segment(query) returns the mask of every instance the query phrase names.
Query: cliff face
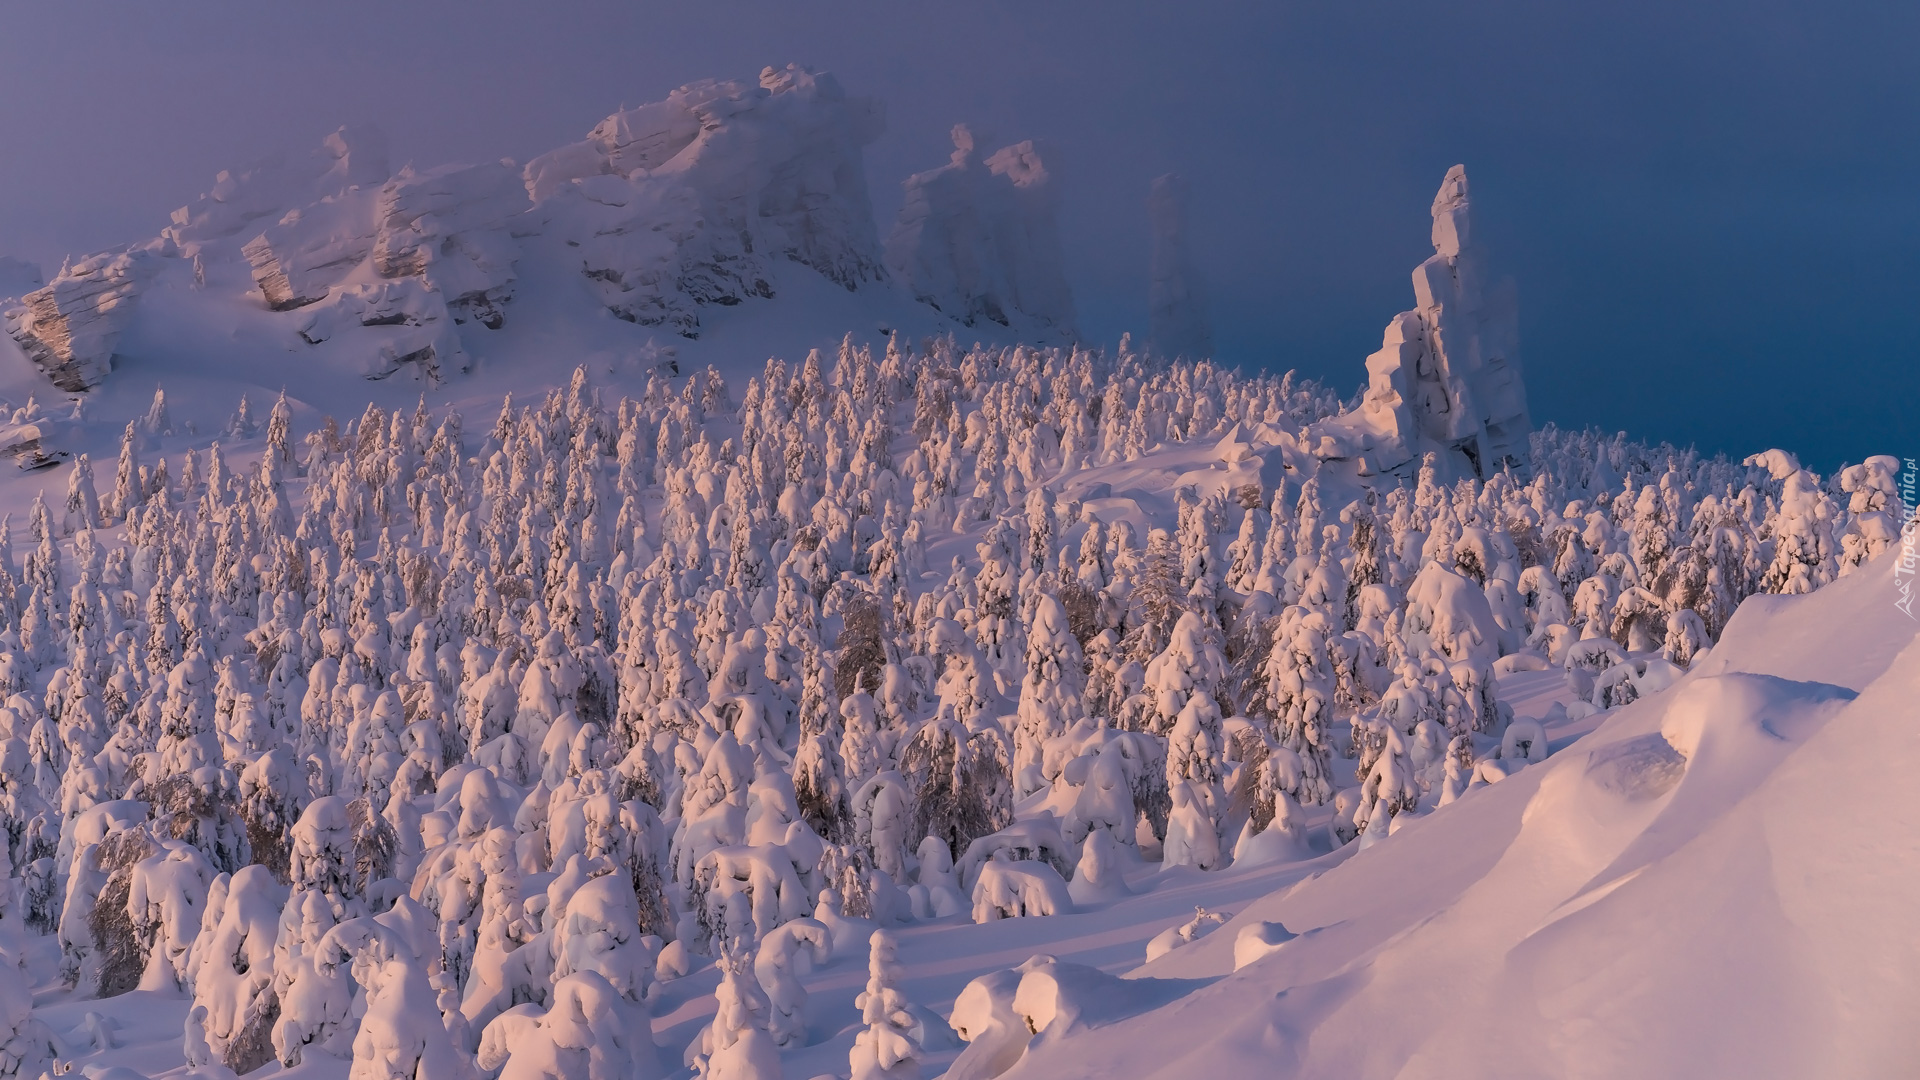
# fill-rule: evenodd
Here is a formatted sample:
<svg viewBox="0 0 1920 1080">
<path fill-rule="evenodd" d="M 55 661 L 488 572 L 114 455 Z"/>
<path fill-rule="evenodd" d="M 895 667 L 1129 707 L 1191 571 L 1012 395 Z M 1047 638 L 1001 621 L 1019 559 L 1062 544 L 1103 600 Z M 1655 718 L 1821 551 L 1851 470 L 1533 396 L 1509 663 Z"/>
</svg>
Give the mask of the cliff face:
<svg viewBox="0 0 1920 1080">
<path fill-rule="evenodd" d="M 174 304 L 179 290 L 225 289 L 230 265 L 245 265 L 253 303 L 280 314 L 295 351 L 330 341 L 328 357 L 346 356 L 368 378 L 385 378 L 409 364 L 431 380 L 468 367 L 472 335 L 507 324 L 532 250 L 540 249 L 541 284 L 581 291 L 621 320 L 698 338 L 704 307 L 737 305 L 774 296 L 777 264 L 795 263 L 852 292 L 886 279 L 865 178 L 863 151 L 885 128 L 879 102 L 847 94 L 832 75 L 789 66 L 765 69 L 757 81 L 709 80 L 684 86 L 661 101 L 609 115 L 582 140 L 520 164 L 510 161 L 391 170 L 384 137 L 370 129 L 340 129 L 309 155 L 220 172 L 210 190 L 176 212 L 159 239 L 79 260 L 51 284 L 9 285 L 8 332 L 62 390 L 86 391 L 106 377 L 138 296 L 155 276 L 168 282 L 148 303 Z M 1026 295 L 1065 289 L 1063 280 L 1022 279 Z M 1030 169 L 1017 183 L 1044 196 L 1044 170 Z M 9 269 L 4 284 L 28 278 Z"/>
</svg>

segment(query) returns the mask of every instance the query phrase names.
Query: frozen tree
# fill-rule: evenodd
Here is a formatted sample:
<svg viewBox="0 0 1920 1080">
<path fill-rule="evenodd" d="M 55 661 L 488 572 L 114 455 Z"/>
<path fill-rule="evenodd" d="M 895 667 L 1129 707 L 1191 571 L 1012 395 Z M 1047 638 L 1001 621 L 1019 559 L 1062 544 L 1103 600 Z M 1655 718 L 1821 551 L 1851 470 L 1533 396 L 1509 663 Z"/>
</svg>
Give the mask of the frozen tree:
<svg viewBox="0 0 1920 1080">
<path fill-rule="evenodd" d="M 185 986 L 189 972 L 189 954 L 199 930 L 214 873 L 204 857 L 190 845 L 168 840 L 151 856 L 133 866 L 128 885 L 127 910 L 135 931 L 149 960 L 141 982 L 142 988 L 174 990 Z"/>
<path fill-rule="evenodd" d="M 1085 662 L 1080 644 L 1070 631 L 1067 609 L 1054 596 L 1042 595 L 1035 609 L 1027 638 L 1026 670 L 1019 701 L 1019 726 L 1014 764 L 1016 776 L 1021 777 L 1023 792 L 1036 789 L 1044 777 L 1042 759 L 1047 742 L 1063 733 L 1085 714 L 1083 701 Z"/>
<path fill-rule="evenodd" d="M 1189 611 L 1181 615 L 1173 627 L 1166 647 L 1145 667 L 1145 690 L 1151 695 L 1151 711 L 1155 733 L 1165 733 L 1192 701 L 1204 699 L 1212 706 L 1215 692 L 1222 687 L 1227 675 L 1226 661 L 1208 628 L 1195 613 Z"/>
<path fill-rule="evenodd" d="M 1833 512 L 1830 500 L 1811 474 L 1800 470 L 1787 477 L 1780 498 L 1780 511 L 1774 531 L 1774 556 L 1759 584 L 1767 592 L 1796 594 L 1810 592 L 1834 578 L 1837 574 L 1831 524 Z"/>
<path fill-rule="evenodd" d="M 353 1043 L 349 1080 L 409 1080 L 416 1077 L 443 1076 L 460 1080 L 477 1075 L 462 1048 L 456 1048 L 444 1023 L 426 969 L 402 935 L 363 919 L 357 933 L 347 934 L 349 923 L 332 932 L 352 939 L 354 981 L 362 988 L 364 1010 Z"/>
<path fill-rule="evenodd" d="M 902 750 L 901 771 L 913 793 L 913 806 L 903 835 L 935 838 L 944 844 L 952 857 L 957 857 L 977 838 L 997 832 L 1012 823 L 1014 798 L 1004 738 L 991 731 L 971 733 L 944 714 L 921 728 Z"/>
<path fill-rule="evenodd" d="M 493 1020 L 482 1032 L 476 1062 L 479 1068 L 504 1080 L 653 1080 L 667 1075 L 664 1070 L 649 1069 L 646 1064 L 655 1057 L 647 1024 L 635 1025 L 619 994 L 599 974 L 581 971 L 554 982 L 545 1011 L 532 1002 L 516 1005 Z"/>
<path fill-rule="evenodd" d="M 1224 755 L 1219 710 L 1210 698 L 1195 696 L 1184 706 L 1169 738 L 1166 774 L 1172 805 L 1163 861 L 1166 866 L 1192 865 L 1202 869 L 1218 869 L 1222 864 L 1220 829 L 1226 802 L 1223 781 Z"/>
<path fill-rule="evenodd" d="M 285 892 L 265 866 L 255 864 L 214 880 L 204 917 L 189 957 L 189 977 L 201 1033 L 216 1061 L 243 1075 L 273 1059 L 271 1031 L 281 1006 L 273 991 L 275 943 Z"/>
<path fill-rule="evenodd" d="M 807 1029 L 806 1007 L 808 993 L 799 976 L 805 974 L 804 965 L 821 966 L 831 958 L 832 940 L 825 926 L 812 918 L 801 918 L 784 924 L 768 934 L 760 942 L 754 960 L 754 973 L 771 1006 L 765 1018 L 768 1032 L 775 1044 L 781 1047 L 804 1045 Z"/>
<path fill-rule="evenodd" d="M 916 1020 L 907 1008 L 907 1001 L 895 985 L 897 977 L 896 947 L 892 936 L 884 931 L 875 931 L 870 942 L 869 978 L 865 990 L 855 999 L 865 1028 L 857 1034 L 850 1058 L 852 1080 L 912 1080 L 920 1075 L 921 1048 L 912 1035 Z"/>
<path fill-rule="evenodd" d="M 1297 766 L 1287 777 L 1296 785 L 1288 794 L 1303 803 L 1322 804 L 1332 793 L 1330 756 L 1336 687 L 1329 651 L 1330 626 L 1324 612 L 1309 612 L 1290 618 L 1282 614 L 1273 635 L 1273 648 L 1265 664 L 1267 708 L 1273 713 L 1276 742 L 1294 756 Z"/>
<path fill-rule="evenodd" d="M 780 1080 L 783 1074 L 777 1041 L 765 1030 L 773 1005 L 753 978 L 747 957 L 730 951 L 721 958 L 722 980 L 715 992 L 716 1010 L 713 1022 L 688 1052 L 696 1074 L 708 1080 Z"/>
<path fill-rule="evenodd" d="M 69 475 L 69 484 L 61 533 L 70 535 L 84 529 L 98 529 L 104 524 L 89 456 L 81 453 Z"/>
</svg>

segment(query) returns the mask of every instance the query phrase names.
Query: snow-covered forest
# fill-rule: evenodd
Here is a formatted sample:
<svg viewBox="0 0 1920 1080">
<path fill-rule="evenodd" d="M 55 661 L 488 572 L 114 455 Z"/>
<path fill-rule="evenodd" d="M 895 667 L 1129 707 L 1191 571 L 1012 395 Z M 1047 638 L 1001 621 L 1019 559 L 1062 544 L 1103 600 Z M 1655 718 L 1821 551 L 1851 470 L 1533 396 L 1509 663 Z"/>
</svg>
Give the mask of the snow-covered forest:
<svg viewBox="0 0 1920 1080">
<path fill-rule="evenodd" d="M 908 180 L 908 209 L 883 247 L 843 163 L 868 136 L 866 106 L 801 68 L 769 73 L 704 128 L 672 110 L 731 100 L 707 87 L 610 118 L 590 140 L 513 169 L 388 174 L 337 135 L 319 174 L 271 189 L 307 210 L 239 211 L 269 180 L 184 208 L 161 242 L 71 264 L 9 319 L 21 356 L 78 404 L 10 410 L 22 513 L 0 521 L 0 855 L 0 1074 L 602 1080 L 1058 1076 L 1095 1059 L 1080 1032 L 1190 1008 L 1240 970 L 1282 972 L 1396 896 L 1459 894 L 1539 809 L 1500 792 L 1552 792 L 1564 753 L 1627 732 L 1630 755 L 1592 758 L 1633 806 L 1665 805 L 1688 770 L 1715 762 L 1714 717 L 1750 714 L 1782 744 L 1802 738 L 1890 665 L 1850 667 L 1823 691 L 1755 674 L 1768 635 L 1823 601 L 1822 634 L 1847 642 L 1848 587 L 1886 579 L 1901 538 L 1901 461 L 1880 456 L 1820 477 L 1779 449 L 1741 460 L 1529 422 L 1511 304 L 1483 282 L 1460 168 L 1433 204 L 1435 255 L 1415 272 L 1416 308 L 1392 320 L 1361 392 L 1186 358 L 1209 334 L 1186 269 L 1179 181 L 1156 184 L 1155 348 L 994 343 L 1000 329 L 1071 338 L 1073 308 L 1046 237 L 1045 147 L 1019 143 L 979 163 L 963 128 L 951 164 Z M 515 391 L 475 404 L 488 373 L 474 346 L 552 284 L 514 276 L 590 236 L 569 285 L 628 324 L 696 337 L 718 309 L 766 301 L 792 263 L 854 293 L 892 281 L 946 330 L 694 369 L 666 349 L 493 371 Z M 353 413 L 241 396 L 222 421 L 189 423 L 163 388 L 111 438 L 119 337 L 141 335 L 121 297 L 193 311 L 230 282 L 256 325 L 381 383 Z M 761 186 L 750 235 L 794 241 L 735 250 L 688 199 L 740 175 Z M 1347 882 L 1344 912 L 1265 918 L 1298 890 Z M 1272 1061 L 1304 1063 L 1301 1013 L 1262 1028 Z M 833 178 L 837 201 L 778 197 L 800 161 Z"/>
<path fill-rule="evenodd" d="M 1 549 L 9 954 L 21 968 L 58 950 L 58 979 L 81 998 L 145 991 L 180 1000 L 188 1063 L 245 1071 L 333 1056 L 359 1076 L 646 1076 L 775 1077 L 784 1051 L 850 1035 L 853 1076 L 901 1076 L 957 1040 L 895 988 L 889 926 L 1046 918 L 1117 903 L 1144 872 L 1186 866 L 1210 873 L 1369 844 L 1546 758 L 1557 729 L 1663 689 L 1707 655 L 1740 602 L 1757 592 L 1804 593 L 1861 568 L 1892 539 L 1893 465 L 1876 460 L 1821 481 L 1778 452 L 1744 465 L 1588 433 L 1536 432 L 1527 470 L 1361 492 L 1323 484 L 1304 455 L 1264 474 L 1247 447 L 1300 430 L 1340 404 L 1314 384 L 1082 351 L 935 346 L 773 362 L 739 388 L 708 372 L 612 401 L 587 376 L 483 418 L 400 409 L 294 432 L 285 405 L 235 411 L 225 445 L 168 459 L 145 450 L 171 429 L 164 397 L 127 429 L 111 473 L 82 458 Z M 986 975 L 960 994 L 961 1076 L 992 1076 L 1022 1049 L 988 1027 L 1015 981 Z M 113 1039 L 52 1029 L 10 979 L 8 1067 L 26 1076 Z M 814 1027 L 804 978 L 810 967 L 871 961 L 857 1024 Z M 1503 675 L 1563 672 L 1572 702 L 1529 717 L 1501 698 Z M 715 1003 L 710 1023 L 648 1034 L 688 979 Z M 1202 917 L 1148 949 L 1176 947 L 1214 925 Z"/>
</svg>

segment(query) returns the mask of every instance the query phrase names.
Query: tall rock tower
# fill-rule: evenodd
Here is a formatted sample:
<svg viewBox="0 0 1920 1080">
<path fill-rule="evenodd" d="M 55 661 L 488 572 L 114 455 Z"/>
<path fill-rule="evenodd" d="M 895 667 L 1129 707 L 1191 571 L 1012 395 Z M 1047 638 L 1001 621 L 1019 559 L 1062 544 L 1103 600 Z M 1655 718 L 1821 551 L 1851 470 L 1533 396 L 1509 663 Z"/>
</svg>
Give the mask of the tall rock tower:
<svg viewBox="0 0 1920 1080">
<path fill-rule="evenodd" d="M 1436 252 L 1412 272 L 1417 307 L 1396 316 L 1387 327 L 1381 349 L 1367 358 L 1369 384 L 1361 410 L 1377 471 L 1396 471 L 1434 451 L 1448 474 L 1488 477 L 1505 465 L 1524 466 L 1531 427 L 1518 352 L 1517 307 L 1511 280 L 1488 287 L 1483 253 L 1471 230 L 1469 187 L 1464 166 L 1456 165 L 1448 172 L 1432 205 L 1432 242 Z"/>
<path fill-rule="evenodd" d="M 1148 205 L 1152 234 L 1149 342 L 1154 351 L 1166 357 L 1209 358 L 1213 353 L 1213 339 L 1203 291 L 1191 261 L 1187 237 L 1189 186 L 1183 177 L 1169 173 L 1152 181 Z"/>
</svg>

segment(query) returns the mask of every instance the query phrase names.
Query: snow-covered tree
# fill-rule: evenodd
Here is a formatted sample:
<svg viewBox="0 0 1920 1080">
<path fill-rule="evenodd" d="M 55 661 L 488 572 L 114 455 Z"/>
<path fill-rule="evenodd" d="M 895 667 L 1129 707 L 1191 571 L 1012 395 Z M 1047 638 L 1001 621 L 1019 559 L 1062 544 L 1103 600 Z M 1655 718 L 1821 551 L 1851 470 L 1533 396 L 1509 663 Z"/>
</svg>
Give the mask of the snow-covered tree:
<svg viewBox="0 0 1920 1080">
<path fill-rule="evenodd" d="M 857 1034 L 850 1058 L 852 1080 L 915 1080 L 919 1075 L 923 1051 L 912 1035 L 917 1019 L 908 1011 L 906 998 L 897 988 L 897 949 L 892 934 L 877 929 L 870 940 L 869 978 L 865 989 L 856 999 L 864 1029 Z"/>
</svg>

